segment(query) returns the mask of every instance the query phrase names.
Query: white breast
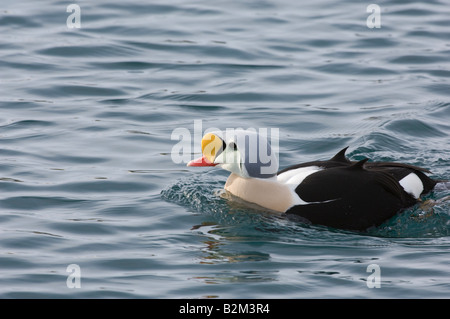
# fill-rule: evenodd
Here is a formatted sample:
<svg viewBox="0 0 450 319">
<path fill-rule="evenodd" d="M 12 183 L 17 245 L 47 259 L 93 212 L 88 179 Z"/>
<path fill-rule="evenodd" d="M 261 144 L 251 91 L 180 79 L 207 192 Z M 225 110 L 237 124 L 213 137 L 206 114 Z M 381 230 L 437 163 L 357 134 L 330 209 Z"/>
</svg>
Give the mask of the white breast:
<svg viewBox="0 0 450 319">
<path fill-rule="evenodd" d="M 263 179 L 257 178 L 244 178 L 233 173 L 229 177 L 224 188 L 232 194 L 245 200 L 275 211 L 285 212 L 290 208 L 297 205 L 302 205 L 313 204 L 303 200 L 296 194 L 295 190 L 304 180 L 308 176 L 323 169 L 316 166 L 307 167 L 290 170 L 272 178 Z"/>
</svg>

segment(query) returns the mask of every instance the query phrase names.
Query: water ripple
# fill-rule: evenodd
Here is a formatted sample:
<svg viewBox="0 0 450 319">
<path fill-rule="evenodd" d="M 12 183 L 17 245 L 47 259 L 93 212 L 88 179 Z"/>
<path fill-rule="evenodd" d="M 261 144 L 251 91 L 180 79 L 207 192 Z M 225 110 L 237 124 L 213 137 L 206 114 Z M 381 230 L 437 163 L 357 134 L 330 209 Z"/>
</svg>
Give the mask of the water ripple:
<svg viewBox="0 0 450 319">
<path fill-rule="evenodd" d="M 248 296 L 255 298 L 415 298 L 448 296 L 449 201 L 448 184 L 442 184 L 421 203 L 366 233 L 346 232 L 308 224 L 276 215 L 228 197 L 222 189 L 228 174 L 218 169 L 194 170 L 172 160 L 174 141 L 170 138 L 175 127 L 190 131 L 189 156 L 201 152 L 194 125 L 201 120 L 203 130 L 210 127 L 278 128 L 281 166 L 328 158 L 347 145 L 349 158 L 406 162 L 429 168 L 436 179 L 447 179 L 450 160 L 449 48 L 448 7 L 440 0 L 410 3 L 396 0 L 381 4 L 381 28 L 368 29 L 366 6 L 357 1 L 335 5 L 329 1 L 303 2 L 286 0 L 249 2 L 243 1 L 146 3 L 142 1 L 81 2 L 81 29 L 68 29 L 66 3 L 51 1 L 35 2 L 5 1 L 0 14 L 0 64 L 1 72 L 0 165 L 0 298 L 236 298 Z M 77 263 L 82 269 L 82 289 L 67 289 L 67 265 Z M 367 265 L 375 263 L 382 268 L 382 289 L 367 289 Z"/>
</svg>

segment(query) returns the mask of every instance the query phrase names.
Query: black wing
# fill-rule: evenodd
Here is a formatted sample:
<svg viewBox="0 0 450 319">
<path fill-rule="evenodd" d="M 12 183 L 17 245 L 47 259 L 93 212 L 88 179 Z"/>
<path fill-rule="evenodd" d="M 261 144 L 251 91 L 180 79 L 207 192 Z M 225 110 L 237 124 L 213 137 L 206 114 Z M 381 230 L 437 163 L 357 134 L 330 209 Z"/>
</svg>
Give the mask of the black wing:
<svg viewBox="0 0 450 319">
<path fill-rule="evenodd" d="M 403 209 L 412 206 L 417 202 L 415 198 L 405 192 L 399 182 L 403 178 L 411 173 L 415 173 L 421 180 L 424 186 L 424 193 L 430 191 L 437 183 L 423 173 L 427 170 L 412 165 L 387 162 L 368 163 L 367 159 L 357 162 L 352 162 L 345 158 L 345 148 L 328 161 L 311 162 L 290 167 L 280 172 L 284 172 L 288 170 L 313 165 L 320 166 L 324 169 L 308 176 L 302 182 L 295 190 L 298 196 L 309 204 L 293 206 L 286 213 L 300 216 L 315 224 L 319 224 L 337 228 L 356 230 L 364 230 L 370 227 L 379 225 Z"/>
<path fill-rule="evenodd" d="M 329 160 L 321 161 L 316 161 L 308 162 L 291 166 L 279 171 L 277 174 L 278 175 L 287 171 L 303 167 L 313 166 L 317 166 L 325 168 L 342 167 L 348 166 L 352 164 L 352 162 L 347 159 L 345 155 L 345 153 L 348 147 L 346 147 L 337 153 L 334 157 Z"/>
<path fill-rule="evenodd" d="M 424 173 L 432 173 L 428 170 L 414 165 L 392 162 L 370 162 L 364 161 L 363 164 L 364 164 L 363 168 L 370 171 L 380 171 L 390 175 L 398 182 L 411 173 L 416 174 L 421 180 L 424 187 L 422 194 L 426 194 L 432 190 L 438 181 L 432 179 Z M 348 167 L 357 163 L 356 161 L 350 161 L 345 155 L 348 146 L 337 153 L 335 156 L 328 160 L 322 161 L 317 161 L 309 162 L 292 166 L 279 171 L 278 174 L 294 169 L 310 166 L 318 166 L 326 169 L 338 167 Z"/>
</svg>

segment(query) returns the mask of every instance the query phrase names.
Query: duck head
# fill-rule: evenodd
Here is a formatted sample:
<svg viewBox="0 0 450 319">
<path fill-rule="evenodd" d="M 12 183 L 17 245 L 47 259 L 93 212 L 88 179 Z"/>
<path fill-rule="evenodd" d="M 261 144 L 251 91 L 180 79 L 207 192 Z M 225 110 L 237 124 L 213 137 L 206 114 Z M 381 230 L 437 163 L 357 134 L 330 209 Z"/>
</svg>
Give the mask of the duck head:
<svg viewBox="0 0 450 319">
<path fill-rule="evenodd" d="M 186 166 L 218 166 L 244 178 L 270 178 L 276 176 L 278 169 L 278 158 L 265 137 L 251 130 L 237 130 L 216 131 L 208 133 L 204 135 L 201 142 L 202 150 L 202 157 L 189 162 Z"/>
</svg>

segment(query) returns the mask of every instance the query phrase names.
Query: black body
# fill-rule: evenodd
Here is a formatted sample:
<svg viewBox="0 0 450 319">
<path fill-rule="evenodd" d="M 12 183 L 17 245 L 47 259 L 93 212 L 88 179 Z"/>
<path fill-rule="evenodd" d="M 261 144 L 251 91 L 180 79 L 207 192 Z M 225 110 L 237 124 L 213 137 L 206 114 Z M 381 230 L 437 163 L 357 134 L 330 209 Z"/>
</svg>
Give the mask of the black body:
<svg viewBox="0 0 450 319">
<path fill-rule="evenodd" d="M 421 195 L 427 193 L 432 190 L 436 182 L 424 174 L 427 170 L 412 165 L 388 162 L 367 162 L 367 158 L 358 162 L 349 161 L 345 156 L 346 147 L 330 160 L 305 163 L 289 167 L 278 172 L 278 174 L 297 168 L 312 166 L 318 166 L 324 169 L 306 177 L 303 181 L 295 190 L 302 200 L 310 204 L 293 206 L 285 213 L 299 215 L 312 223 L 341 229 L 354 230 L 365 230 L 372 226 L 377 226 L 392 217 L 403 209 L 410 207 L 417 203 L 417 199 L 407 193 L 399 183 L 401 179 L 412 173 L 416 174 L 423 183 L 423 191 Z"/>
</svg>

